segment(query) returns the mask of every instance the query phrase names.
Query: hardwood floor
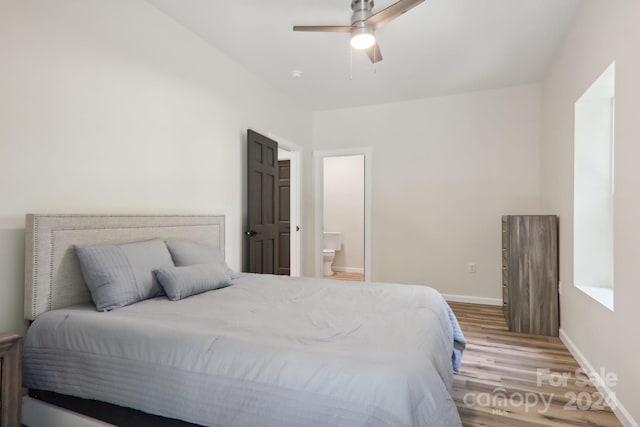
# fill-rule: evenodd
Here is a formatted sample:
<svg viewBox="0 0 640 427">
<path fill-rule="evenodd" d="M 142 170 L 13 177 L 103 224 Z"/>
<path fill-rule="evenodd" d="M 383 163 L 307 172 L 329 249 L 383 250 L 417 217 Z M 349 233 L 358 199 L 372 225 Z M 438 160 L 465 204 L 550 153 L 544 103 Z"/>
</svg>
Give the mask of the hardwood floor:
<svg viewBox="0 0 640 427">
<path fill-rule="evenodd" d="M 587 426 L 617 427 L 622 425 L 594 387 L 559 338 L 509 332 L 500 307 L 450 302 L 450 305 L 459 321 L 468 343 L 464 354 L 460 373 L 455 375 L 452 393 L 465 427 L 486 426 L 490 427 Z"/>
<path fill-rule="evenodd" d="M 325 279 L 341 280 L 354 281 L 364 281 L 364 274 L 360 273 L 340 272 L 334 272 L 334 274 L 330 276 L 324 276 Z"/>
</svg>

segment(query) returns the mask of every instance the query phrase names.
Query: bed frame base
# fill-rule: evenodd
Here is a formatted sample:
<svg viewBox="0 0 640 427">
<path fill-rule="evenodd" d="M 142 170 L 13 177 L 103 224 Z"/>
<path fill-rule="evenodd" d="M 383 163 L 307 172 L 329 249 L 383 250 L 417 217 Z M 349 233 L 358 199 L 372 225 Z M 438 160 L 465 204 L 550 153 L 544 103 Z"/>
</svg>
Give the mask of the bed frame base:
<svg viewBox="0 0 640 427">
<path fill-rule="evenodd" d="M 48 391 L 29 389 L 29 396 L 35 399 L 105 422 L 116 426 L 125 427 L 203 427 L 199 425 L 180 420 L 163 417 L 146 413 L 141 411 L 104 402 L 80 398 Z"/>
</svg>

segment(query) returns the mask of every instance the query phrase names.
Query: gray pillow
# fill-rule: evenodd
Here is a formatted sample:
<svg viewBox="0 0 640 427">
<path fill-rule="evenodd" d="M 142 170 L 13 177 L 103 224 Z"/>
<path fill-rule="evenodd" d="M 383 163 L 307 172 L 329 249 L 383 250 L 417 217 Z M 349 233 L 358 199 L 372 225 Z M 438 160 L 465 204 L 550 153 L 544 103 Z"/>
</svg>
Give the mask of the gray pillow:
<svg viewBox="0 0 640 427">
<path fill-rule="evenodd" d="M 167 240 L 166 245 L 176 266 L 187 266 L 195 264 L 200 264 L 219 263 L 224 265 L 232 279 L 240 277 L 238 273 L 234 271 L 226 265 L 223 254 L 217 247 L 205 244 L 187 241 Z"/>
<path fill-rule="evenodd" d="M 190 296 L 230 285 L 231 278 L 223 264 L 217 262 L 205 264 L 195 264 L 188 266 L 162 268 L 155 271 L 156 277 L 170 300 L 176 301 Z"/>
<path fill-rule="evenodd" d="M 107 311 L 143 300 L 163 295 L 163 291 L 154 274 L 154 270 L 173 266 L 172 258 L 165 244 L 161 239 L 118 245 L 75 246 L 75 251 L 79 259 L 82 274 L 97 309 L 101 311 Z"/>
</svg>

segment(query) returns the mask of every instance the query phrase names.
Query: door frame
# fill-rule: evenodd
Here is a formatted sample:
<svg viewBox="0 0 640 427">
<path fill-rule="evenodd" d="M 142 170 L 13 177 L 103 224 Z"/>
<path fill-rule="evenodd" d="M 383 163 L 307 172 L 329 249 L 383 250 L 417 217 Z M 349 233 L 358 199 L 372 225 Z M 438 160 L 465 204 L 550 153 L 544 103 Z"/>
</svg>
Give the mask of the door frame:
<svg viewBox="0 0 640 427">
<path fill-rule="evenodd" d="M 301 242 L 302 226 L 301 221 L 303 217 L 302 206 L 302 173 L 303 151 L 301 146 L 268 132 L 267 136 L 277 142 L 280 147 L 291 153 L 290 171 L 291 175 L 290 182 L 290 218 L 291 222 L 290 237 L 290 276 L 301 276 L 302 272 L 302 247 Z M 299 231 L 295 230 L 296 226 L 300 227 Z"/>
<path fill-rule="evenodd" d="M 324 220 L 323 216 L 324 208 L 324 190 L 323 186 L 324 170 L 324 158 L 331 157 L 339 157 L 359 155 L 363 155 L 365 164 L 364 179 L 364 194 L 365 198 L 364 213 L 365 218 L 364 229 L 364 259 L 365 281 L 371 281 L 372 263 L 371 249 L 372 235 L 372 155 L 373 151 L 371 147 L 358 147 L 353 148 L 326 150 L 314 150 L 313 154 L 314 158 L 315 213 L 315 230 L 314 273 L 316 277 L 323 277 L 323 236 Z"/>
</svg>

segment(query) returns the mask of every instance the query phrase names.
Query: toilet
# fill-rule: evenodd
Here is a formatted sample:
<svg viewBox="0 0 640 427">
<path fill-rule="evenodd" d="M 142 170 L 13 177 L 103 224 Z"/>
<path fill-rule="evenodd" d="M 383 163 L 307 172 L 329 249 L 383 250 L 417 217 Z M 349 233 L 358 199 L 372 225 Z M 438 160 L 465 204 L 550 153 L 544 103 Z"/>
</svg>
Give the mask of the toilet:
<svg viewBox="0 0 640 427">
<path fill-rule="evenodd" d="M 330 276 L 334 274 L 332 267 L 332 264 L 334 260 L 336 251 L 340 250 L 342 243 L 342 232 L 323 232 L 323 276 Z"/>
</svg>

